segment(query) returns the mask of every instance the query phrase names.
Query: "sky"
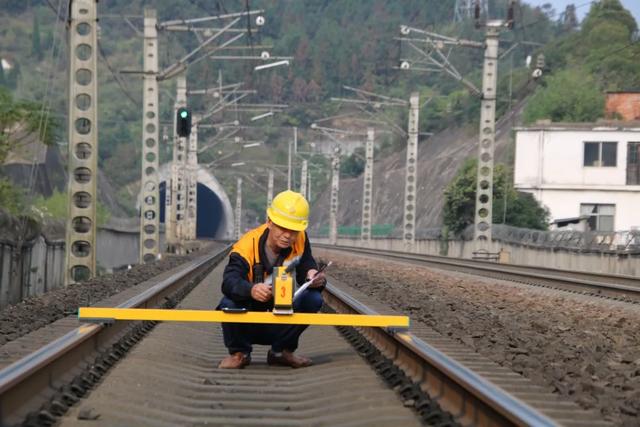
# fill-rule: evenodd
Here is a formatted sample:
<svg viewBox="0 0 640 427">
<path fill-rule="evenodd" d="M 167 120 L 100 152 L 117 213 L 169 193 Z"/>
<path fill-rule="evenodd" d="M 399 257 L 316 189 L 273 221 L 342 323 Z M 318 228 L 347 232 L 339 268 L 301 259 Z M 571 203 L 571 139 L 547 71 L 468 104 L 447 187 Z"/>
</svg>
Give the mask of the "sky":
<svg viewBox="0 0 640 427">
<path fill-rule="evenodd" d="M 522 0 L 523 3 L 527 3 L 533 6 L 540 6 L 546 3 L 552 4 L 557 13 L 563 12 L 568 4 L 575 4 L 579 20 L 582 20 L 589 10 L 591 2 L 588 0 Z M 640 0 L 621 0 L 621 2 L 625 8 L 631 12 L 640 26 Z"/>
</svg>

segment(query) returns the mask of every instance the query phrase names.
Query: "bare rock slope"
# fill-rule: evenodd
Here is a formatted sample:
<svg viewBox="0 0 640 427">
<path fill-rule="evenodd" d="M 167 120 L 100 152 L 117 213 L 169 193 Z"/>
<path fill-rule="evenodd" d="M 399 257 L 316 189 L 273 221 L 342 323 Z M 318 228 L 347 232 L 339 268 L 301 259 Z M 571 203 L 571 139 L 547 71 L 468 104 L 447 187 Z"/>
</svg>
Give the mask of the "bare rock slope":
<svg viewBox="0 0 640 427">
<path fill-rule="evenodd" d="M 427 139 L 419 144 L 418 163 L 418 182 L 416 230 L 440 226 L 442 222 L 443 192 L 466 159 L 477 155 L 477 146 L 478 142 L 477 125 L 448 129 Z M 404 185 L 406 149 L 384 159 L 378 159 L 374 166 L 373 193 L 373 224 L 393 224 L 397 231 L 402 225 L 402 217 L 404 202 Z M 361 200 L 363 185 L 363 176 L 340 180 L 338 219 L 339 225 L 361 225 Z M 505 161 L 511 137 L 512 127 L 520 123 L 521 113 L 526 102 L 522 101 L 498 121 L 496 129 L 496 161 Z M 310 222 L 314 227 L 311 231 L 329 223 L 330 188 L 326 188 L 314 202 Z"/>
</svg>

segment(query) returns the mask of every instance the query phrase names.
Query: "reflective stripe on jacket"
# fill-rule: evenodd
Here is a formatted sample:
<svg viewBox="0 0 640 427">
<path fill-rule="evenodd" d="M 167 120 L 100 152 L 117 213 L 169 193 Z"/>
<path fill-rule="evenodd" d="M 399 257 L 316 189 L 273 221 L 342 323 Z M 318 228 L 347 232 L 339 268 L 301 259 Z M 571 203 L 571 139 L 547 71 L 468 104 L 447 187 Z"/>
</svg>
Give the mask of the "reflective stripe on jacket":
<svg viewBox="0 0 640 427">
<path fill-rule="evenodd" d="M 262 225 L 249 231 L 238 240 L 232 247 L 231 253 L 236 253 L 244 259 L 250 267 L 248 274 L 248 281 L 254 283 L 254 278 L 253 265 L 261 263 L 260 251 L 260 242 L 261 238 L 266 239 L 266 235 L 263 237 L 267 228 L 267 224 Z M 297 257 L 302 257 L 305 247 L 306 233 L 299 232 L 295 241 L 293 244 L 289 253 L 284 259 L 282 265 L 288 265 L 291 261 Z M 270 273 L 265 271 L 264 281 Z"/>
<path fill-rule="evenodd" d="M 254 282 L 264 282 L 271 274 L 273 268 L 266 259 L 264 247 L 269 231 L 266 223 L 243 235 L 233 246 L 229 256 L 229 261 L 225 269 L 223 277 L 222 290 L 225 296 L 235 301 L 242 301 L 251 299 L 251 288 Z M 309 269 L 317 269 L 317 265 L 312 255 L 307 235 L 303 232 L 299 232 L 296 239 L 290 248 L 282 251 L 274 264 L 279 265 L 286 265 L 296 258 L 301 258 L 296 268 L 296 280 L 300 285 L 304 282 Z M 254 280 L 254 267 L 258 264 L 263 264 L 264 273 L 262 280 Z"/>
</svg>

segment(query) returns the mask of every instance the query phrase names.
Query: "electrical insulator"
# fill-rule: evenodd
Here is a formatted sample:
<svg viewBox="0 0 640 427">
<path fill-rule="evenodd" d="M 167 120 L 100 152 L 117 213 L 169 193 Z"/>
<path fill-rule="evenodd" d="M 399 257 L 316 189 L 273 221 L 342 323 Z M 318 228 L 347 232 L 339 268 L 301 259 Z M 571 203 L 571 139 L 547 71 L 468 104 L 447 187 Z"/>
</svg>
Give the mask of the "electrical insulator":
<svg viewBox="0 0 640 427">
<path fill-rule="evenodd" d="M 184 107 L 180 107 L 177 111 L 177 119 L 176 121 L 177 125 L 177 129 L 176 129 L 178 136 L 183 137 L 188 137 L 191 132 L 191 114 L 190 110 Z"/>
<path fill-rule="evenodd" d="M 410 67 L 410 63 L 406 61 L 404 61 L 400 64 L 400 68 L 403 69 L 409 69 Z"/>
</svg>

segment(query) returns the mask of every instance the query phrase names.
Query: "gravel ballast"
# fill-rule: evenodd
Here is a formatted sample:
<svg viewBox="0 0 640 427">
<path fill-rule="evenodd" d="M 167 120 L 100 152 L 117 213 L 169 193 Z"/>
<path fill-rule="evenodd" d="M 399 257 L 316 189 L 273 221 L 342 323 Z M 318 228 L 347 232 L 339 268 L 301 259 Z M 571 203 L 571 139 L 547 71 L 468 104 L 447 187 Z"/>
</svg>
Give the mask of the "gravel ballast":
<svg viewBox="0 0 640 427">
<path fill-rule="evenodd" d="M 103 275 L 88 281 L 52 290 L 44 294 L 28 298 L 17 304 L 7 307 L 0 312 L 0 346 L 67 316 L 76 313 L 79 306 L 88 306 L 124 290 L 148 280 L 185 262 L 195 255 L 187 256 L 170 256 L 158 261 L 143 265 L 134 265 L 131 269 Z"/>
<path fill-rule="evenodd" d="M 438 331 L 461 342 L 483 355 L 577 403 L 584 408 L 599 410 L 604 418 L 622 426 L 640 426 L 640 311 L 637 306 L 559 291 L 432 269 L 394 262 L 383 262 L 316 249 L 316 257 L 333 263 L 328 275 L 353 286 Z"/>
</svg>

